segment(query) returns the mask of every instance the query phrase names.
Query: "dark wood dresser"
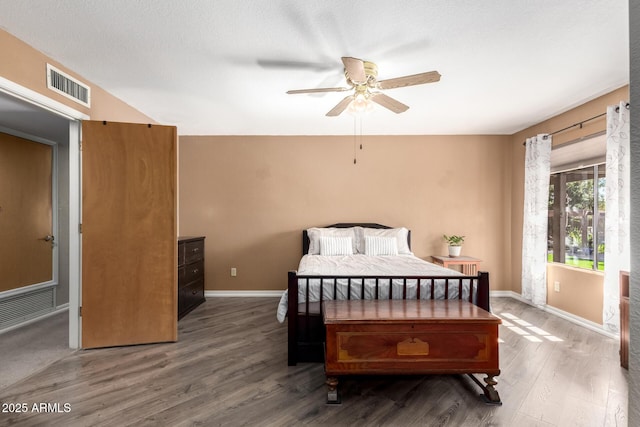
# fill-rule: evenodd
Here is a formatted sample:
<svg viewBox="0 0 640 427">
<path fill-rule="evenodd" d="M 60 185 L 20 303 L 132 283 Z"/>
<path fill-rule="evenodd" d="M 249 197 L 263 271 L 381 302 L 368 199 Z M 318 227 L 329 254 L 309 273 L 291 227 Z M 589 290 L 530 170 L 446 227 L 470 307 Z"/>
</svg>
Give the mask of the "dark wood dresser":
<svg viewBox="0 0 640 427">
<path fill-rule="evenodd" d="M 198 237 L 178 237 L 178 319 L 180 319 L 199 305 L 205 301 L 204 292 L 204 236 Z"/>
</svg>

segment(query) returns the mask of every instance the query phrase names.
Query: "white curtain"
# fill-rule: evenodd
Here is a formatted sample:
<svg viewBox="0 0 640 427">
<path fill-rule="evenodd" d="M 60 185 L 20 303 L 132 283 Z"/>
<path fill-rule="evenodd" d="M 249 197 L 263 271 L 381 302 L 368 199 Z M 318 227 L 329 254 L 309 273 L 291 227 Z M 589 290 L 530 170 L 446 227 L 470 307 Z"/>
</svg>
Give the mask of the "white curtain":
<svg viewBox="0 0 640 427">
<path fill-rule="evenodd" d="M 552 137 L 544 134 L 526 140 L 524 206 L 522 264 L 522 296 L 536 305 L 545 305 L 547 294 L 546 290 L 547 240 L 548 205 L 550 170 L 550 164 Z"/>
<path fill-rule="evenodd" d="M 606 149 L 606 196 L 605 219 L 605 260 L 603 314 L 603 325 L 605 330 L 615 333 L 619 332 L 619 271 L 624 270 L 629 271 L 630 264 L 630 137 L 629 112 L 625 103 L 621 102 L 619 106 L 611 106 L 607 108 Z"/>
</svg>

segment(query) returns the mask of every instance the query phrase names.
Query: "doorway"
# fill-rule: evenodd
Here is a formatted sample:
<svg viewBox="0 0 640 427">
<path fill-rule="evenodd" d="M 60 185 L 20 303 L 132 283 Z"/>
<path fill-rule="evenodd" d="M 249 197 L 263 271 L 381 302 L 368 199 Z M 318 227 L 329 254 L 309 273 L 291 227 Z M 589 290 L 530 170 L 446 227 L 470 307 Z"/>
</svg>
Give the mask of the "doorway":
<svg viewBox="0 0 640 427">
<path fill-rule="evenodd" d="M 137 339 L 110 342 L 109 346 L 137 344 L 149 342 L 174 342 L 177 338 L 177 278 L 177 220 L 177 131 L 175 127 L 159 125 L 88 121 L 89 117 L 66 106 L 13 83 L 13 92 L 6 89 L 7 80 L 0 78 L 0 126 L 22 134 L 45 138 L 56 142 L 58 147 L 59 252 L 58 262 L 59 274 L 58 288 L 62 298 L 66 297 L 68 312 L 69 348 L 80 348 L 81 337 L 87 333 L 98 334 L 100 325 L 107 332 L 113 325 L 104 321 L 91 323 L 92 328 L 83 327 L 80 318 L 80 301 L 89 302 L 92 290 L 108 291 L 102 295 L 113 295 L 112 279 L 124 284 L 119 289 L 130 298 L 131 304 L 126 305 L 127 313 L 139 320 L 140 308 L 139 299 L 140 293 L 157 296 L 160 303 L 143 305 L 145 309 L 144 322 L 136 322 Z M 110 236 L 121 235 L 121 245 L 127 245 L 130 254 L 137 256 L 138 263 L 126 280 L 117 265 L 100 257 L 91 259 L 91 251 L 112 253 L 114 249 Z M 106 167 L 100 156 L 90 156 L 97 152 L 96 147 L 109 148 L 112 142 L 128 149 L 116 150 L 106 158 L 129 160 L 115 163 L 127 168 L 125 173 L 139 178 L 144 185 L 131 185 L 113 168 Z M 105 229 L 117 215 L 129 217 L 135 233 L 125 233 L 119 222 L 115 232 L 94 240 L 84 253 L 81 232 L 88 240 L 90 232 Z M 117 200 L 108 204 L 114 215 L 105 215 L 104 208 L 90 210 L 92 196 L 98 196 L 98 205 L 105 202 L 100 198 L 108 188 L 114 196 L 137 202 L 125 204 L 131 212 L 118 208 Z M 84 320 L 102 310 L 118 306 L 104 298 L 98 298 L 101 304 L 88 306 L 81 312 Z M 133 243 L 157 241 L 158 247 L 152 251 L 133 250 Z M 105 268 L 120 275 L 116 279 L 94 273 Z M 94 175 L 108 177 L 105 181 L 88 179 Z M 143 213 L 142 217 L 147 222 L 136 223 L 139 213 Z M 163 325 L 158 336 L 153 335 L 159 324 Z M 136 267 L 139 265 L 154 268 L 149 271 Z M 128 280 L 138 284 L 134 287 L 126 285 Z M 22 92 L 23 96 L 15 96 L 16 91 Z M 91 280 L 84 280 L 92 272 Z M 98 144 L 94 141 L 109 141 Z"/>
<path fill-rule="evenodd" d="M 52 175 L 54 186 L 54 197 L 57 203 L 52 212 L 57 216 L 54 220 L 58 227 L 55 239 L 58 258 L 54 261 L 57 268 L 55 291 L 55 309 L 49 314 L 64 312 L 64 327 L 68 329 L 66 347 L 74 349 L 79 347 L 79 321 L 78 317 L 79 297 L 79 260 L 80 254 L 79 232 L 69 225 L 79 223 L 79 149 L 80 131 L 79 120 L 88 119 L 86 115 L 24 87 L 0 77 L 0 132 L 7 133 L 32 141 L 49 143 L 55 147 L 54 163 L 58 171 Z"/>
</svg>

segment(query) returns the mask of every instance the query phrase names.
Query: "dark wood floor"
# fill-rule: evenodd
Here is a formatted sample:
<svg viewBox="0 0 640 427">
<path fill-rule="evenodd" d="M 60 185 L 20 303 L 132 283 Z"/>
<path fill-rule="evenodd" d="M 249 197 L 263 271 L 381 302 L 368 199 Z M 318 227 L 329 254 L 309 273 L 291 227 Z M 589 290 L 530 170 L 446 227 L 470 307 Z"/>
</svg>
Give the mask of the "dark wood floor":
<svg viewBox="0 0 640 427">
<path fill-rule="evenodd" d="M 479 390 L 469 378 L 459 376 L 346 378 L 341 381 L 343 405 L 327 406 L 322 364 L 303 364 L 288 368 L 286 349 L 287 327 L 275 320 L 277 298 L 221 298 L 211 299 L 180 321 L 178 343 L 82 351 L 74 353 L 0 392 L 3 409 L 12 404 L 26 403 L 27 413 L 0 412 L 0 425 L 137 426 L 296 425 L 497 426 L 623 426 L 627 424 L 627 373 L 619 367 L 618 342 L 511 299 L 499 298 L 492 300 L 494 312 L 508 322 L 500 327 L 501 374 L 497 388 L 503 401 L 503 406 L 486 406 L 479 397 Z M 38 413 L 33 410 L 43 403 L 56 412 Z"/>
</svg>

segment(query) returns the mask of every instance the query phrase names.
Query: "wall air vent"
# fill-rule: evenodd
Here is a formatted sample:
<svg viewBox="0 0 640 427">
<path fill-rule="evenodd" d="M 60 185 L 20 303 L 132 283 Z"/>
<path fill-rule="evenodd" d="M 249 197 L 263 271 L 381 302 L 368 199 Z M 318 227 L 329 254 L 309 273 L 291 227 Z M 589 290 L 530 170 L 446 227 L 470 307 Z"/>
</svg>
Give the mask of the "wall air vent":
<svg viewBox="0 0 640 427">
<path fill-rule="evenodd" d="M 52 90 L 87 107 L 90 107 L 90 87 L 49 64 L 47 64 L 47 87 Z"/>
<path fill-rule="evenodd" d="M 7 328 L 47 314 L 54 311 L 56 307 L 56 291 L 55 286 L 50 286 L 32 291 L 28 291 L 6 297 L 0 297 L 0 331 Z"/>
</svg>

